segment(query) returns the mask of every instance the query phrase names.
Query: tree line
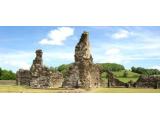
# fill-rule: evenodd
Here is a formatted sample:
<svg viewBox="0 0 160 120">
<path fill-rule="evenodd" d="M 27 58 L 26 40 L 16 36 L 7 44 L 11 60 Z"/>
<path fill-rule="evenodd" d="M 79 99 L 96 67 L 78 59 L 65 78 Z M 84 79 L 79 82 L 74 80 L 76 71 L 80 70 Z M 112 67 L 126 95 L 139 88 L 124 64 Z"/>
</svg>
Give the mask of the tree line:
<svg viewBox="0 0 160 120">
<path fill-rule="evenodd" d="M 148 69 L 141 67 L 134 67 L 134 65 L 131 69 L 131 71 L 137 73 L 145 75 L 160 75 L 160 71 L 157 69 Z"/>
<path fill-rule="evenodd" d="M 99 63 L 96 65 L 99 65 L 100 69 L 102 72 L 106 72 L 108 70 L 113 72 L 122 71 L 120 70 L 125 70 L 125 67 L 123 65 L 114 63 Z"/>
<path fill-rule="evenodd" d="M 15 80 L 16 78 L 16 74 L 10 70 L 8 70 L 0 68 L 0 80 Z"/>
<path fill-rule="evenodd" d="M 125 67 L 122 65 L 114 63 L 97 63 L 97 64 L 102 72 L 106 72 L 107 70 L 114 71 L 118 71 L 125 70 Z M 57 67 L 50 67 L 50 70 L 54 71 L 58 71 L 63 73 L 64 77 L 72 64 L 63 64 Z"/>
<path fill-rule="evenodd" d="M 97 63 L 97 64 L 99 67 L 102 73 L 107 71 L 108 70 L 112 71 L 113 72 L 117 72 L 123 70 L 125 70 L 125 67 L 123 65 L 114 63 Z M 157 69 L 148 69 L 141 67 L 134 67 L 134 65 L 131 69 L 132 72 L 145 75 L 160 75 L 160 71 Z M 0 80 L 15 80 L 16 78 L 16 74 L 10 70 L 8 70 L 0 68 Z M 63 64 L 57 67 L 50 67 L 50 70 L 54 71 L 58 71 L 62 73 L 65 76 L 67 72 L 72 64 Z M 127 77 L 128 75 L 127 71 L 124 71 L 124 77 Z"/>
</svg>

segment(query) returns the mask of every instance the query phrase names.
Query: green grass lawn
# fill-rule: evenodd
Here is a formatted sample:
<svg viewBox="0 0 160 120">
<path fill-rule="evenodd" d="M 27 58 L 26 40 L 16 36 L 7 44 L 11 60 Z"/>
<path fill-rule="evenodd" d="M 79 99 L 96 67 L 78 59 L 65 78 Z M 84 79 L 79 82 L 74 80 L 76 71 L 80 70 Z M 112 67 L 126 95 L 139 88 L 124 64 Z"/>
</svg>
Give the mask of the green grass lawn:
<svg viewBox="0 0 160 120">
<path fill-rule="evenodd" d="M 114 77 L 123 77 L 125 71 L 127 71 L 127 75 L 128 73 L 127 77 L 131 77 L 132 78 L 137 77 L 135 78 L 139 77 L 139 74 L 137 73 L 132 72 L 128 70 L 120 70 L 122 71 L 114 72 L 112 73 L 116 76 Z"/>
<path fill-rule="evenodd" d="M 160 93 L 160 89 L 152 89 L 148 88 L 150 89 L 146 88 L 95 88 L 97 89 L 92 89 L 88 92 L 95 93 Z"/>
<path fill-rule="evenodd" d="M 129 82 L 131 80 L 135 82 L 138 80 L 139 76 L 139 74 L 132 72 L 128 70 L 127 71 L 127 75 L 128 73 L 127 77 L 123 77 L 125 70 L 121 70 L 123 71 L 113 72 L 113 73 L 116 78 L 125 83 Z"/>
<path fill-rule="evenodd" d="M 40 89 L 32 89 L 26 86 L 22 86 L 10 85 L 0 85 L 0 93 L 160 93 L 160 89 L 147 89 L 131 88 L 94 88 L 89 90 L 79 89 L 70 89 L 60 88 L 56 88 Z"/>
<path fill-rule="evenodd" d="M 85 92 L 85 90 L 81 89 L 72 89 L 58 88 L 53 88 L 39 89 L 33 89 L 27 86 L 23 86 L 9 85 L 0 85 L 0 93 L 76 93 Z"/>
<path fill-rule="evenodd" d="M 132 72 L 128 70 L 127 71 L 128 74 L 127 77 L 122 76 L 124 75 L 125 70 L 120 70 L 122 71 L 114 72 L 113 73 L 115 78 L 116 78 L 125 83 L 126 83 L 131 80 L 135 82 L 138 80 L 139 76 L 139 74 Z M 103 80 L 107 80 L 105 71 L 103 74 L 102 72 L 101 79 Z"/>
<path fill-rule="evenodd" d="M 138 80 L 138 76 L 136 79 L 136 77 L 132 77 L 128 78 L 127 76 L 127 78 L 123 77 L 118 77 L 116 78 L 125 83 L 126 83 L 130 81 L 131 80 L 135 82 Z"/>
</svg>

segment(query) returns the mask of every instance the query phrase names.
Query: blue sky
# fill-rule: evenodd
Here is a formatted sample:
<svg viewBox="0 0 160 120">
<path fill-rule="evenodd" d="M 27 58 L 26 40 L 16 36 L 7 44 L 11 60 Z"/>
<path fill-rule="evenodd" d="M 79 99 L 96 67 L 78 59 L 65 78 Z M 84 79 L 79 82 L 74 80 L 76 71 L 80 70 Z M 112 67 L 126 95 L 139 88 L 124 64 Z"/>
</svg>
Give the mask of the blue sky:
<svg viewBox="0 0 160 120">
<path fill-rule="evenodd" d="M 89 38 L 91 46 L 91 50 L 93 58 L 95 63 L 107 63 L 105 62 L 114 63 L 119 63 L 124 65 L 128 69 L 133 66 L 139 66 L 147 68 L 155 68 L 160 69 L 160 27 L 136 27 L 124 26 L 126 27 L 116 26 L 112 27 L 112 26 L 101 27 L 95 26 L 86 27 L 80 26 L 82 27 L 74 26 L 64 26 L 66 27 L 58 26 L 55 27 L 51 26 L 1 26 L 0 29 L 0 67 L 7 69 L 12 69 L 10 70 L 16 71 L 20 68 L 29 69 L 32 63 L 32 61 L 35 57 L 35 53 L 34 53 L 36 49 L 42 49 L 44 53 L 43 56 L 44 64 L 47 66 L 58 66 L 58 65 L 70 63 L 74 61 L 74 48 L 77 43 L 78 42 L 83 31 L 89 31 Z"/>
</svg>

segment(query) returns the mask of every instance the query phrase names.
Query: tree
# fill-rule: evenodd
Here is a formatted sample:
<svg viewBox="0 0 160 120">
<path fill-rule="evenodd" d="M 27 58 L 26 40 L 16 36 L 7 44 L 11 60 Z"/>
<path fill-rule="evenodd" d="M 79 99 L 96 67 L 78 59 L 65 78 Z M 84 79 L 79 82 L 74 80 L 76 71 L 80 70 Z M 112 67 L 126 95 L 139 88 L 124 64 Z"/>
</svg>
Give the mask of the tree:
<svg viewBox="0 0 160 120">
<path fill-rule="evenodd" d="M 123 77 L 128 77 L 128 72 L 125 70 L 123 74 Z"/>
<path fill-rule="evenodd" d="M 135 68 L 137 67 L 133 67 L 131 68 L 132 72 L 133 72 L 146 75 L 156 75 L 160 74 L 160 71 L 157 69 L 147 69 L 140 67 Z"/>
<path fill-rule="evenodd" d="M 113 63 L 99 63 L 101 70 L 101 71 L 106 72 L 107 70 L 114 71 L 118 71 L 125 70 L 124 66 L 119 64 Z"/>
<path fill-rule="evenodd" d="M 2 74 L 2 69 L 0 67 L 0 79 Z"/>
<path fill-rule="evenodd" d="M 52 72 L 56 72 L 57 71 L 57 67 L 51 67 L 49 68 Z"/>
<path fill-rule="evenodd" d="M 0 80 L 15 80 L 16 78 L 16 74 L 9 70 L 10 71 L 6 70 L 2 70 L 1 68 L 0 72 L 1 70 Z"/>
<path fill-rule="evenodd" d="M 1 79 L 2 73 L 2 69 L 0 67 L 0 81 Z"/>
<path fill-rule="evenodd" d="M 58 67 L 57 68 L 57 69 L 60 73 L 61 71 L 64 76 L 65 76 L 67 72 L 72 64 L 63 64 Z"/>
</svg>

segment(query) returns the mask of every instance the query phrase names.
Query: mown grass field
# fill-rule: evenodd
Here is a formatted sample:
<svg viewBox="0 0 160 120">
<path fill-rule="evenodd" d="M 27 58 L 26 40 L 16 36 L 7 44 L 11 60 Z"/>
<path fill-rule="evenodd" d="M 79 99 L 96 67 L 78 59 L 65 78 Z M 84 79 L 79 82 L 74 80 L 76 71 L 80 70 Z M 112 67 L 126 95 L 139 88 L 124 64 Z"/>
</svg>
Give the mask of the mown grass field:
<svg viewBox="0 0 160 120">
<path fill-rule="evenodd" d="M 147 89 L 131 88 L 96 88 L 88 90 L 80 89 L 70 89 L 60 88 L 56 88 L 40 89 L 32 89 L 26 86 L 22 86 L 10 85 L 0 85 L 0 93 L 160 93 L 160 89 L 149 89 L 145 88 Z"/>
<path fill-rule="evenodd" d="M 8 85 L 0 85 L 0 93 L 81 93 L 86 91 L 82 89 L 70 89 L 58 88 L 54 88 L 40 89 L 33 89 L 29 87 L 25 86 Z"/>
<path fill-rule="evenodd" d="M 160 93 L 160 89 L 156 89 L 144 88 L 95 88 L 97 89 L 92 89 L 88 92 L 95 93 Z"/>
</svg>

